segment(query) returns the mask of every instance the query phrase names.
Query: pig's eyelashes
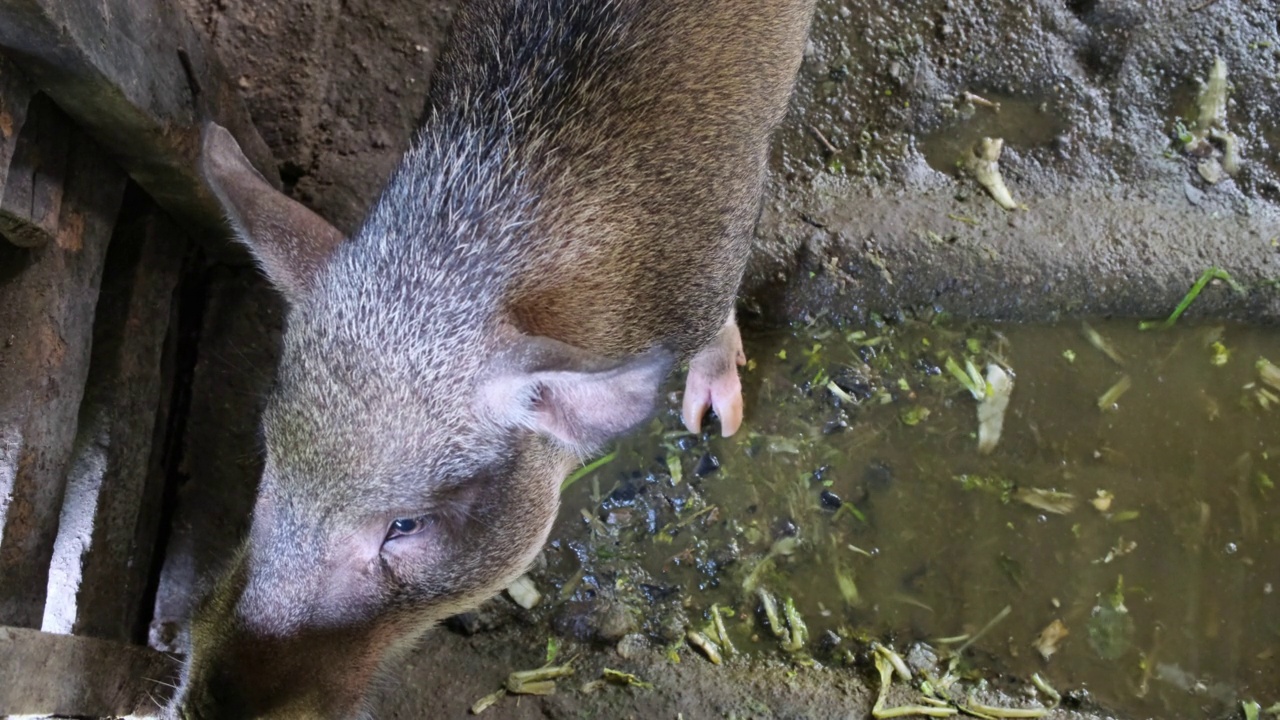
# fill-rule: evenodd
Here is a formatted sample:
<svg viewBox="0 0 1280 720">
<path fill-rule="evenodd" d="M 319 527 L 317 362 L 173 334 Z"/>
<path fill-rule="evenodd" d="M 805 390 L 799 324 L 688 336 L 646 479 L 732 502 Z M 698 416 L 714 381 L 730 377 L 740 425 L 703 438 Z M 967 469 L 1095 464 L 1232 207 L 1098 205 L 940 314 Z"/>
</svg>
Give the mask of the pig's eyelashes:
<svg viewBox="0 0 1280 720">
<path fill-rule="evenodd" d="M 427 529 L 432 524 L 432 518 L 429 516 L 421 516 L 412 518 L 402 518 L 394 520 L 391 524 L 384 540 L 384 542 L 390 541 L 401 537 L 413 535 L 420 533 Z"/>
</svg>

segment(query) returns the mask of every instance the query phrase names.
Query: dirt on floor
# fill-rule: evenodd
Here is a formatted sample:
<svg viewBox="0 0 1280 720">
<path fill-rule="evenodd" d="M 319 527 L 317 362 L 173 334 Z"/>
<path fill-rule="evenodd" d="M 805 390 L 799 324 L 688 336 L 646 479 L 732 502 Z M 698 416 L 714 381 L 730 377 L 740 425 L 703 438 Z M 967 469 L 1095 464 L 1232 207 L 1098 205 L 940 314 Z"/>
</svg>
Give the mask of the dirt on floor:
<svg viewBox="0 0 1280 720">
<path fill-rule="evenodd" d="M 1080 314 L 1163 316 L 1208 266 L 1223 267 L 1245 287 L 1242 295 L 1211 285 L 1191 311 L 1265 322 L 1280 320 L 1280 21 L 1271 3 L 1242 0 L 1041 0 L 998 4 L 952 0 L 821 2 L 791 114 L 778 136 L 745 296 L 746 305 L 771 322 L 826 314 L 851 317 L 934 306 L 959 315 L 1030 321 Z M 288 191 L 345 230 L 354 231 L 411 138 L 456 2 L 402 0 L 185 0 L 242 87 L 255 121 L 276 156 Z M 655 653 L 625 659 L 606 649 L 581 661 L 583 682 L 605 665 L 664 680 L 652 693 L 618 689 L 506 701 L 494 717 L 864 717 L 873 698 L 864 677 L 835 671 L 792 677 L 786 668 L 745 664 L 720 669 L 699 661 L 673 665 Z M 389 683 L 378 704 L 381 717 L 461 716 L 470 704 L 499 685 L 510 670 L 540 665 L 543 636 L 531 637 L 518 622 L 471 635 L 437 630 Z M 255 367 L 273 362 L 264 344 L 279 327 L 274 305 L 201 339 L 199 373 L 233 372 L 250 346 Z M 249 388 L 190 421 L 188 455 L 248 436 L 256 425 L 256 393 Z M 1198 99 L 1217 57 L 1226 65 L 1229 88 L 1223 132 L 1233 137 L 1240 167 L 1226 173 L 1228 141 L 1214 140 L 1190 151 L 1179 135 L 1195 125 Z M 1020 210 L 1004 211 L 957 161 L 987 136 L 1005 140 L 998 166 Z M 206 486 L 210 469 L 191 463 L 184 518 L 194 518 L 208 497 L 225 499 L 225 483 L 254 485 L 257 464 L 248 459 Z M 238 532 L 235 515 L 247 511 L 247 493 L 240 493 L 205 530 L 188 528 L 194 556 L 211 557 Z M 266 292 L 249 266 L 215 269 L 211 281 L 240 303 Z M 171 586 L 179 589 L 210 569 L 200 561 Z M 184 605 L 175 598 L 170 621 L 180 621 Z"/>
</svg>

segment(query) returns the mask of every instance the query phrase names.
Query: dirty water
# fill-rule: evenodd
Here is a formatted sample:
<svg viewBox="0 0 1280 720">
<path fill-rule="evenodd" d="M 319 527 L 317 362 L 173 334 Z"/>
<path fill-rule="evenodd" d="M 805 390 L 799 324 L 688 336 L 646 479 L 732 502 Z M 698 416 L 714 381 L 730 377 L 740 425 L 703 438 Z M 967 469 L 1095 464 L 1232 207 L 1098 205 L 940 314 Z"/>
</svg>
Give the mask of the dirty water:
<svg viewBox="0 0 1280 720">
<path fill-rule="evenodd" d="M 1171 330 L 1140 332 L 1132 320 L 1015 327 L 967 324 L 941 317 L 852 328 L 817 323 L 783 332 L 748 333 L 749 366 L 743 373 L 748 412 L 743 430 L 733 438 L 682 433 L 674 394 L 663 416 L 569 486 L 544 566 L 532 574 L 545 598 L 537 611 L 558 638 L 664 646 L 673 661 L 708 662 L 685 644 L 688 627 L 718 638 L 711 614 L 715 605 L 738 656 L 793 665 L 801 674 L 814 664 L 868 668 L 869 641 L 961 658 L 955 673 L 1003 680 L 1031 696 L 1029 680 L 1036 673 L 1066 697 L 1128 717 L 1222 717 L 1252 698 L 1266 708 L 1280 700 L 1276 663 L 1280 644 L 1280 488 L 1280 390 L 1260 381 L 1259 357 L 1280 361 L 1280 336 L 1271 330 L 1231 325 L 1178 325 Z M 969 362 L 978 373 L 995 363 L 1015 380 L 1001 436 L 989 455 L 977 452 L 977 401 L 961 379 Z M 809 630 L 802 642 L 772 634 L 755 587 L 767 588 L 780 610 L 789 597 Z"/>
</svg>

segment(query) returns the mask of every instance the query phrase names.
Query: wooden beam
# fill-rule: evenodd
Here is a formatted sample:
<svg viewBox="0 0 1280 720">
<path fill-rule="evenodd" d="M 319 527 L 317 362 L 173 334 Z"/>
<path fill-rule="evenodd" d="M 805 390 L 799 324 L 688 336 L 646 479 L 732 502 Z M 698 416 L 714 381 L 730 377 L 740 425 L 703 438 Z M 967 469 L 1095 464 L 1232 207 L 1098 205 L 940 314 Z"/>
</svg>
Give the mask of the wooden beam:
<svg viewBox="0 0 1280 720">
<path fill-rule="evenodd" d="M 158 715 L 159 703 L 165 702 L 177 667 L 177 661 L 147 648 L 94 639 L 0 626 L 0 716 L 116 717 Z"/>
<path fill-rule="evenodd" d="M 0 53 L 0 196 L 4 191 L 9 168 L 27 116 L 28 107 L 35 92 L 21 71 Z"/>
<path fill-rule="evenodd" d="M 17 134 L 0 197 L 0 234 L 17 246 L 36 247 L 52 242 L 56 233 L 66 171 L 68 167 L 72 126 L 63 113 L 46 97 L 38 96 L 27 106 L 27 120 Z"/>
<path fill-rule="evenodd" d="M 45 246 L 27 249 L 0 242 L 0 624 L 39 628 L 43 618 L 48 575 L 89 361 L 95 312 L 104 261 L 126 181 L 123 172 L 105 158 L 88 136 L 75 132 L 55 240 Z"/>
<path fill-rule="evenodd" d="M 0 4 L 0 48 L 20 67 L 38 89 L 48 94 L 76 123 L 86 130 L 157 203 L 183 222 L 194 222 L 202 229 L 223 235 L 223 215 L 216 200 L 200 181 L 196 168 L 200 123 L 211 119 L 228 128 L 256 167 L 278 187 L 278 166 L 252 123 L 237 90 L 216 57 L 178 3 L 161 0 L 7 0 Z"/>
</svg>

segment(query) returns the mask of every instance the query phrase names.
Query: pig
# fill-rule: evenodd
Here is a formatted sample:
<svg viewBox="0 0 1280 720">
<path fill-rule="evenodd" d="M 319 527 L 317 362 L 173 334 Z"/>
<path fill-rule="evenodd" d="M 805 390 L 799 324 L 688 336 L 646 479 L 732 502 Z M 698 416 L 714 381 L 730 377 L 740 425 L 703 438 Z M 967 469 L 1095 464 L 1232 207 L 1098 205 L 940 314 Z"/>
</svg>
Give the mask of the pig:
<svg viewBox="0 0 1280 720">
<path fill-rule="evenodd" d="M 784 116 L 805 43 L 814 0 L 473 0 L 461 7 L 429 93 L 423 126 L 366 219 L 350 239 L 272 186 L 251 166 L 228 131 L 212 123 L 203 129 L 201 175 L 225 208 L 230 227 L 289 305 L 280 364 L 261 422 L 266 462 L 246 539 L 192 617 L 189 650 L 168 716 L 182 719 L 366 717 L 370 683 L 415 648 L 432 625 L 499 592 L 525 572 L 546 541 L 557 511 L 560 484 L 573 467 L 651 417 L 671 368 L 688 363 L 682 419 L 696 433 L 711 408 L 728 436 L 743 419 L 739 368 L 745 361 L 733 305 L 749 254 L 772 130 Z"/>
</svg>

